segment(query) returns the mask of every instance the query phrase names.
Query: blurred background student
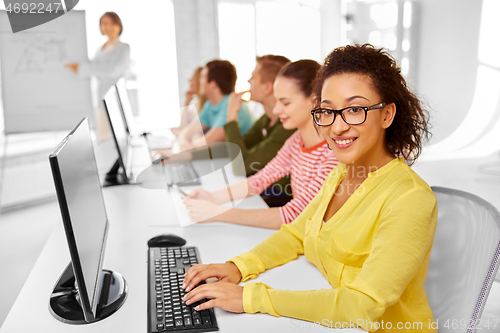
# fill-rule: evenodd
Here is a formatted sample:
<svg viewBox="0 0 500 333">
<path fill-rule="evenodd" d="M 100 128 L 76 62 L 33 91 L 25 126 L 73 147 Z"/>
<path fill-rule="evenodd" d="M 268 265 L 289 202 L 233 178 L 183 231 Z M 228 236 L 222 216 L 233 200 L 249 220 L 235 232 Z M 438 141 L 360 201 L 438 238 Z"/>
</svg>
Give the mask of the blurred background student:
<svg viewBox="0 0 500 333">
<path fill-rule="evenodd" d="M 130 45 L 120 42 L 119 37 L 122 33 L 123 27 L 120 17 L 115 12 L 105 12 L 100 19 L 100 28 L 102 35 L 109 37 L 104 45 L 98 48 L 93 59 L 87 62 L 66 64 L 65 67 L 69 68 L 80 77 L 85 78 L 92 76 L 96 77 L 98 80 L 97 96 L 99 105 L 96 117 L 98 138 L 102 139 L 109 136 L 109 131 L 106 118 L 103 107 L 102 100 L 105 95 L 111 86 L 115 84 L 119 79 L 127 74 L 130 64 Z"/>
<path fill-rule="evenodd" d="M 178 135 L 183 128 L 184 128 L 195 119 L 197 118 L 203 107 L 203 106 L 207 99 L 200 92 L 200 77 L 203 67 L 200 66 L 196 68 L 192 76 L 189 81 L 190 83 L 190 87 L 188 91 L 186 91 L 185 98 L 185 102 L 181 112 L 181 121 L 179 126 L 171 129 L 171 130 L 174 135 Z"/>
<path fill-rule="evenodd" d="M 181 150 L 185 150 L 201 146 L 215 142 L 223 142 L 225 137 L 223 127 L 227 120 L 228 102 L 229 94 L 234 92 L 237 76 L 236 69 L 232 63 L 226 60 L 215 59 L 207 63 L 200 73 L 200 92 L 207 100 L 199 114 L 199 122 L 192 122 L 181 131 L 178 136 L 178 140 Z M 242 103 L 241 109 L 238 113 L 238 117 L 242 133 L 246 133 L 253 124 L 253 119 L 246 103 Z M 172 153 L 166 151 L 160 151 L 161 154 L 167 156 Z"/>
</svg>

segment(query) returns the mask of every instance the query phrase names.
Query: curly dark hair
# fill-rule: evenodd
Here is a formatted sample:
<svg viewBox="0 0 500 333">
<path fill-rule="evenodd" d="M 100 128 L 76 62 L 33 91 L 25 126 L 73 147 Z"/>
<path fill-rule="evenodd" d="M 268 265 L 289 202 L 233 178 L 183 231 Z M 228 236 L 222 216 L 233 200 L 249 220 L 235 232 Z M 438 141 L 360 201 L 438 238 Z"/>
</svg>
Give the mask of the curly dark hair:
<svg viewBox="0 0 500 333">
<path fill-rule="evenodd" d="M 313 90 L 316 96 L 316 103 L 319 107 L 321 99 L 321 93 L 324 82 L 330 77 L 334 75 L 349 73 L 366 75 L 370 78 L 372 86 L 386 104 L 394 103 L 396 107 L 396 114 L 392 124 L 386 130 L 385 142 L 390 152 L 396 156 L 403 156 L 411 166 L 422 152 L 423 139 L 428 140 L 431 135 L 429 131 L 429 112 L 422 108 L 421 102 L 409 89 L 405 80 L 401 74 L 401 70 L 392 56 L 382 48 L 378 49 L 369 44 L 360 45 L 356 44 L 337 48 L 326 57 L 324 64 L 318 72 L 313 86 Z"/>
</svg>

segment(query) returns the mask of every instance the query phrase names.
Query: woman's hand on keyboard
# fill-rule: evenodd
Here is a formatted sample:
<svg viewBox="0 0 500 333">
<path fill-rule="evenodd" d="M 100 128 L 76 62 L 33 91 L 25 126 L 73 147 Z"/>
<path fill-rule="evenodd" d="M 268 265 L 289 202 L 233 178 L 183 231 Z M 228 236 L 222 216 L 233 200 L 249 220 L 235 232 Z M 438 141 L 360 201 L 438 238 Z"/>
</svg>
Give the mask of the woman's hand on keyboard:
<svg viewBox="0 0 500 333">
<path fill-rule="evenodd" d="M 212 193 L 205 190 L 201 188 L 197 188 L 190 192 L 187 197 L 190 198 L 194 199 L 203 200 L 209 201 L 215 203 L 215 201 L 212 195 Z"/>
<path fill-rule="evenodd" d="M 193 290 L 185 295 L 183 299 L 186 303 L 188 305 L 192 304 L 198 301 L 202 301 L 208 297 L 209 300 L 195 307 L 195 311 L 200 311 L 214 307 L 218 307 L 231 312 L 240 313 L 244 313 L 243 300 L 243 287 L 232 283 L 220 281 L 219 282 L 204 284 L 197 287 Z"/>
<path fill-rule="evenodd" d="M 201 282 L 206 280 L 206 279 L 215 277 L 221 282 L 225 282 L 233 284 L 238 284 L 242 278 L 241 273 L 238 268 L 234 263 L 230 262 L 231 263 L 217 264 L 201 264 L 192 266 L 184 275 L 184 282 L 182 288 L 188 292 Z"/>
</svg>

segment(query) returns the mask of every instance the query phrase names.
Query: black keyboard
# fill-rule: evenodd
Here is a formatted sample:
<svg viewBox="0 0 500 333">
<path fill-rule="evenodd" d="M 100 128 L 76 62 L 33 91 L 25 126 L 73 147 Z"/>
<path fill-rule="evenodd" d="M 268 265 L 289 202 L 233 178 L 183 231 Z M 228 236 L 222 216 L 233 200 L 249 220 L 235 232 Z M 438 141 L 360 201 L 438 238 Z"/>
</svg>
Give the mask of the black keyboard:
<svg viewBox="0 0 500 333">
<path fill-rule="evenodd" d="M 206 299 L 187 306 L 182 298 L 185 294 L 182 284 L 184 280 L 183 274 L 194 264 L 201 263 L 198 251 L 196 247 L 170 247 L 166 248 L 149 248 L 148 265 L 148 332 L 206 332 L 219 330 L 213 308 L 199 311 L 193 310 L 197 305 L 206 301 Z"/>
<path fill-rule="evenodd" d="M 190 161 L 176 161 L 174 162 L 164 163 L 165 173 L 168 185 L 182 185 L 186 186 L 201 185 L 199 177 Z"/>
</svg>

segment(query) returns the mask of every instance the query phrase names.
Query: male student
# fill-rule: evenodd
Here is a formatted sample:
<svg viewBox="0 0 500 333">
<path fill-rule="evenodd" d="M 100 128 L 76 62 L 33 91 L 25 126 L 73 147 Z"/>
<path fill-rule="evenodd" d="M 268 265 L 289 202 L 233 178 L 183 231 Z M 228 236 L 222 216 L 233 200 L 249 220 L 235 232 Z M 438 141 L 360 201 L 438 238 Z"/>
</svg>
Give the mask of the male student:
<svg viewBox="0 0 500 333">
<path fill-rule="evenodd" d="M 229 104 L 227 116 L 227 122 L 224 126 L 225 141 L 236 144 L 240 147 L 247 177 L 254 174 L 265 166 L 268 162 L 274 158 L 285 142 L 295 130 L 286 130 L 273 112 L 276 102 L 274 95 L 273 85 L 278 73 L 283 66 L 290 62 L 287 57 L 275 55 L 256 56 L 256 66 L 249 81 L 251 100 L 261 103 L 264 109 L 264 114 L 257 120 L 246 134 L 242 135 L 240 129 L 239 110 L 242 103 L 241 94 L 231 93 L 229 99 Z M 284 193 L 283 189 L 289 188 L 290 177 L 288 176 L 278 181 L 265 191 L 262 196 L 270 206 L 279 206 L 291 199 L 290 194 Z M 243 169 L 239 167 L 233 169 L 235 173 Z M 234 154 L 234 151 L 229 150 L 230 155 Z"/>
<path fill-rule="evenodd" d="M 207 63 L 201 72 L 200 77 L 200 93 L 207 99 L 199 115 L 199 123 L 196 121 L 191 122 L 179 135 L 178 139 L 181 149 L 184 150 L 216 142 L 224 141 L 225 135 L 223 127 L 227 120 L 228 102 L 229 94 L 234 91 L 237 76 L 235 67 L 229 61 L 223 60 L 214 60 Z M 239 108 L 237 117 L 240 124 L 241 133 L 246 133 L 252 125 L 252 118 L 246 103 L 242 103 Z M 200 124 L 202 129 L 205 134 L 202 136 L 194 137 L 200 129 Z"/>
<path fill-rule="evenodd" d="M 261 57 L 256 58 L 257 63 L 251 77 L 248 81 L 250 85 L 251 100 L 261 103 L 265 111 L 261 118 L 257 120 L 246 134 L 242 135 L 240 130 L 239 113 L 240 108 L 243 102 L 241 98 L 242 93 L 231 93 L 229 99 L 229 104 L 227 116 L 227 122 L 224 126 L 225 140 L 236 144 L 240 147 L 246 170 L 246 177 L 255 173 L 265 166 L 275 156 L 286 140 L 296 130 L 285 130 L 277 115 L 272 112 L 276 104 L 276 100 L 274 96 L 273 85 L 277 75 L 281 68 L 291 61 L 285 57 L 276 55 L 266 55 Z"/>
</svg>

